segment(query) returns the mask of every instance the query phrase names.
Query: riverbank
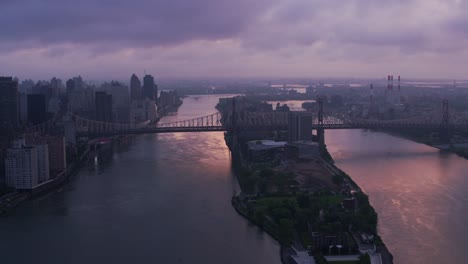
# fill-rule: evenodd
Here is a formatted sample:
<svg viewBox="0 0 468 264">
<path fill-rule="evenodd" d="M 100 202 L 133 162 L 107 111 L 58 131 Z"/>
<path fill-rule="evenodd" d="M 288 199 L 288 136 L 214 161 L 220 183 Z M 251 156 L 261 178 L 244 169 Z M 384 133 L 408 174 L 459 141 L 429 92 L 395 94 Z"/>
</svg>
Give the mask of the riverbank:
<svg viewBox="0 0 468 264">
<path fill-rule="evenodd" d="M 413 141 L 414 142 L 426 145 L 441 150 L 439 151 L 444 151 L 456 154 L 463 158 L 468 159 L 468 140 L 462 140 L 457 142 L 446 144 L 439 142 L 437 142 L 438 140 L 428 136 L 427 133 L 421 133 L 415 132 L 411 133 L 398 131 L 382 131 L 376 130 L 376 132 L 382 132 L 394 136 Z"/>
<path fill-rule="evenodd" d="M 84 153 L 80 154 L 74 161 L 69 164 L 66 170 L 55 176 L 55 178 L 43 183 L 31 190 L 23 191 L 12 191 L 0 197 L 0 216 L 9 212 L 26 200 L 35 198 L 53 191 L 59 188 L 75 174 L 78 173 L 82 166 L 83 162 L 89 158 L 89 155 L 98 150 L 91 150 L 88 142 L 84 151 Z M 177 111 L 179 107 L 183 104 L 183 100 L 178 99 L 175 105 L 162 109 L 158 113 L 157 118 L 150 124 L 156 124 L 164 117 L 172 111 Z M 126 136 L 122 137 L 113 137 L 112 141 L 121 142 L 122 140 L 126 142 L 128 138 L 133 136 Z"/>
<path fill-rule="evenodd" d="M 1 197 L 0 198 L 0 216 L 8 213 L 18 206 L 23 202 L 27 200 L 32 199 L 53 191 L 64 185 L 69 179 L 79 171 L 84 161 L 87 160 L 91 152 L 91 151 L 88 147 L 77 159 L 68 165 L 67 169 L 59 174 L 54 178 L 46 182 L 41 184 L 35 188 L 31 190 L 27 191 L 14 191 Z"/>
</svg>

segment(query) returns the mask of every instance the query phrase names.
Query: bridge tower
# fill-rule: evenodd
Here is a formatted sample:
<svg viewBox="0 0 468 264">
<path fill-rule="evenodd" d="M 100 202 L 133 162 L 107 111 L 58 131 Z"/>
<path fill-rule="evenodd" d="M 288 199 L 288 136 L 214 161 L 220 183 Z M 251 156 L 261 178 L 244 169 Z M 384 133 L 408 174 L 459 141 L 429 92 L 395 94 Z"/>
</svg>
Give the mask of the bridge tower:
<svg viewBox="0 0 468 264">
<path fill-rule="evenodd" d="M 237 118 L 236 105 L 236 101 L 235 96 L 232 100 L 232 105 L 231 122 L 231 129 L 233 130 L 237 130 Z"/>
<path fill-rule="evenodd" d="M 449 108 L 448 99 L 444 99 L 443 101 L 442 108 L 442 118 L 440 126 L 440 139 L 445 143 L 449 143 L 450 141 L 450 134 L 451 136 L 449 125 Z"/>
<path fill-rule="evenodd" d="M 318 104 L 318 121 L 319 127 L 322 126 L 323 126 L 323 98 L 321 97 L 319 97 L 317 102 Z M 323 128 L 319 128 L 317 130 L 317 134 L 318 140 L 320 147 L 325 146 L 325 132 Z"/>
</svg>

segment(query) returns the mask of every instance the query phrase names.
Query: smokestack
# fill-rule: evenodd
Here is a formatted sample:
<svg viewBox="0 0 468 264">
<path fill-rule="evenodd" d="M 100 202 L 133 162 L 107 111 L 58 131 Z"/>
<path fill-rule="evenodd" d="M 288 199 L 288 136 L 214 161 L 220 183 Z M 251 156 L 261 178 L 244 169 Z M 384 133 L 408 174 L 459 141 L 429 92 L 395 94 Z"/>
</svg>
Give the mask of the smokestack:
<svg viewBox="0 0 468 264">
<path fill-rule="evenodd" d="M 398 91 L 400 91 L 400 83 L 401 79 L 399 75 L 398 77 Z"/>
<path fill-rule="evenodd" d="M 392 76 L 388 75 L 387 89 L 388 90 L 390 90 L 390 85 L 391 77 Z"/>
</svg>

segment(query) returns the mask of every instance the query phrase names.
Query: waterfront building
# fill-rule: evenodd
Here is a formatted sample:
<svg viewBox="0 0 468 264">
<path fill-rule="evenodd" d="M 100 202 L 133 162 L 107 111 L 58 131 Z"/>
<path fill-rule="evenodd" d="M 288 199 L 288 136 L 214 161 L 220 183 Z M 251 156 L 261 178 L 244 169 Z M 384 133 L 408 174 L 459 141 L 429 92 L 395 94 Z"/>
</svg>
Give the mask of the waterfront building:
<svg viewBox="0 0 468 264">
<path fill-rule="evenodd" d="M 6 183 L 7 186 L 17 189 L 33 189 L 38 185 L 49 180 L 49 164 L 48 149 L 47 145 L 43 145 L 29 146 L 25 144 L 25 139 L 14 141 L 11 148 L 8 149 L 5 161 Z"/>
<path fill-rule="evenodd" d="M 49 165 L 51 173 L 54 176 L 66 170 L 67 166 L 67 157 L 66 152 L 65 137 L 60 136 L 58 137 L 46 137 L 46 141 L 48 146 L 49 154 Z"/>
<path fill-rule="evenodd" d="M 301 141 L 312 141 L 312 128 L 313 116 L 312 112 L 289 112 L 288 117 L 288 142 Z"/>
<path fill-rule="evenodd" d="M 142 89 L 140 79 L 135 75 L 137 74 L 133 74 L 131 77 L 130 83 L 130 87 L 131 99 L 133 100 L 137 100 L 141 99 L 142 95 Z"/>
<path fill-rule="evenodd" d="M 131 118 L 130 122 L 132 126 L 136 125 L 143 122 L 150 120 L 152 121 L 156 119 L 157 118 L 157 114 L 158 108 L 154 101 L 149 99 L 150 98 L 144 98 L 146 99 L 138 100 L 132 100 L 131 107 Z"/>
<path fill-rule="evenodd" d="M 159 97 L 158 101 L 158 105 L 161 109 L 168 108 L 173 108 L 178 106 L 179 100 L 178 94 L 177 91 L 161 91 Z"/>
<path fill-rule="evenodd" d="M 30 94 L 28 95 L 27 96 L 27 103 L 28 121 L 34 125 L 37 125 L 43 123 L 47 121 L 47 115 L 46 98 L 44 94 Z"/>
<path fill-rule="evenodd" d="M 105 92 L 96 92 L 95 95 L 96 115 L 96 120 L 104 122 L 112 122 L 112 95 L 108 94 Z"/>
<path fill-rule="evenodd" d="M 35 147 L 37 151 L 37 155 L 38 163 L 37 161 L 38 167 L 38 178 L 39 184 L 48 181 L 50 178 L 49 157 L 48 145 L 46 144 L 41 144 L 37 145 L 34 145 L 34 149 Z"/>
<path fill-rule="evenodd" d="M 145 75 L 143 79 L 143 83 L 142 96 L 144 98 L 148 98 L 151 100 L 157 100 L 157 87 L 154 80 L 154 77 L 150 75 Z"/>
<path fill-rule="evenodd" d="M 66 154 L 66 150 L 65 137 L 61 136 L 42 136 L 37 133 L 31 133 L 25 135 L 25 141 L 26 145 L 38 146 L 39 145 L 47 145 L 48 154 L 49 160 L 48 165 L 49 163 L 49 170 L 52 177 L 53 177 L 62 172 L 66 169 L 67 165 L 66 160 L 67 155 Z"/>
<path fill-rule="evenodd" d="M 18 86 L 18 82 L 11 77 L 0 77 L 0 126 L 7 127 L 14 127 L 18 126 L 19 122 L 19 101 Z"/>
</svg>

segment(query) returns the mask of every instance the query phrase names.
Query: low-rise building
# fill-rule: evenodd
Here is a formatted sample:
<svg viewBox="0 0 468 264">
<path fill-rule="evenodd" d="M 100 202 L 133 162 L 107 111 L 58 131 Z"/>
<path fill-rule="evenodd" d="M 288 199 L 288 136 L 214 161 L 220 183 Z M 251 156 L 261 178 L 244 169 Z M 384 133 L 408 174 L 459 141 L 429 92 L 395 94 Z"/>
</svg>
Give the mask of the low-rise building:
<svg viewBox="0 0 468 264">
<path fill-rule="evenodd" d="M 296 159 L 318 159 L 320 156 L 319 147 L 319 143 L 310 141 L 294 141 L 296 142 L 291 142 L 286 145 L 286 151 L 288 158 Z"/>
<path fill-rule="evenodd" d="M 254 162 L 267 162 L 273 160 L 277 154 L 283 153 L 286 142 L 277 142 L 269 140 L 257 140 L 253 141 L 248 141 L 248 157 L 249 161 Z"/>
</svg>

